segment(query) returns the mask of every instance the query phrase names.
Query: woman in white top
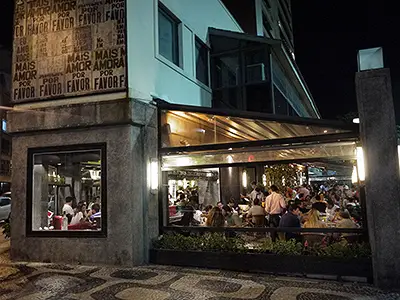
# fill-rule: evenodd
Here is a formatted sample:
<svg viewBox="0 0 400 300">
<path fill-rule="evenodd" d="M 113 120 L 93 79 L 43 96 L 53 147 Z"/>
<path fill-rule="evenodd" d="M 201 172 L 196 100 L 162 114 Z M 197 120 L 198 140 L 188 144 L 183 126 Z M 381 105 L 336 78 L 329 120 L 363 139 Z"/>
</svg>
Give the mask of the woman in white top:
<svg viewBox="0 0 400 300">
<path fill-rule="evenodd" d="M 74 225 L 78 224 L 82 221 L 86 219 L 86 203 L 82 201 L 80 201 L 77 205 L 76 209 L 75 214 L 72 219 L 70 223 L 70 225 Z"/>
</svg>

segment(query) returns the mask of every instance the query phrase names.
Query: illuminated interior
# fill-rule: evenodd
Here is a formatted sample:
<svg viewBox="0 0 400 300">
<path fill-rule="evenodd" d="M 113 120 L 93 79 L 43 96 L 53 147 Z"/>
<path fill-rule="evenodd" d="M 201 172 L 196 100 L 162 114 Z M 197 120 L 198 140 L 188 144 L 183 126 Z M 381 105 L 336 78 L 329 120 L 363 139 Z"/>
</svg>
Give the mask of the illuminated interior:
<svg viewBox="0 0 400 300">
<path fill-rule="evenodd" d="M 319 136 L 351 132 L 351 130 L 343 127 L 332 127 L 316 124 L 307 124 L 306 119 L 301 123 L 285 121 L 254 119 L 230 116 L 225 116 L 195 112 L 189 112 L 174 110 L 163 110 L 161 116 L 162 148 L 217 144 L 242 142 L 266 140 L 285 139 L 303 137 Z"/>
</svg>

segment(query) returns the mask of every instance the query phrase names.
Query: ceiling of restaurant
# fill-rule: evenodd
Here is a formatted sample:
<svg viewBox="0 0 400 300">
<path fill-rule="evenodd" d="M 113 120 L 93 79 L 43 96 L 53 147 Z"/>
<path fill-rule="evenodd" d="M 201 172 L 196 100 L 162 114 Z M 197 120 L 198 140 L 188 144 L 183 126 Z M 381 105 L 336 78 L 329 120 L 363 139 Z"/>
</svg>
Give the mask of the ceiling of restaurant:
<svg viewBox="0 0 400 300">
<path fill-rule="evenodd" d="M 320 136 L 351 132 L 353 131 L 346 127 L 347 124 L 330 122 L 330 124 L 326 125 L 320 122 L 316 124 L 315 120 L 311 121 L 307 125 L 307 119 L 303 119 L 299 123 L 274 120 L 252 119 L 233 116 L 224 116 L 204 113 L 168 110 L 162 112 L 161 123 L 162 129 L 162 147 L 187 147 L 191 146 L 255 141 L 281 139 L 285 139 L 312 136 Z"/>
</svg>

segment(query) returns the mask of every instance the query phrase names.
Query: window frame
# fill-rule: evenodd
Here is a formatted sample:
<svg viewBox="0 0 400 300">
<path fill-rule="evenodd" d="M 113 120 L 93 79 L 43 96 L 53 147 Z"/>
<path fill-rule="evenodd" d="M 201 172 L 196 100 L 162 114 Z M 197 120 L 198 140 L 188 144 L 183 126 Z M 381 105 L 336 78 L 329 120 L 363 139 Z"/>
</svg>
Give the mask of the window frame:
<svg viewBox="0 0 400 300">
<path fill-rule="evenodd" d="M 106 238 L 108 233 L 107 226 L 107 148 L 106 143 L 92 143 L 90 144 L 80 144 L 60 146 L 55 146 L 32 148 L 28 148 L 27 153 L 27 173 L 26 196 L 26 237 L 33 237 L 80 238 Z M 102 214 L 101 223 L 101 231 L 71 230 L 64 230 L 66 231 L 59 230 L 55 231 L 51 230 L 45 231 L 33 231 L 32 229 L 33 179 L 33 171 L 34 155 L 48 153 L 58 153 L 87 151 L 90 150 L 99 150 L 101 158 L 101 210 Z"/>
<path fill-rule="evenodd" d="M 181 20 L 174 15 L 163 3 L 159 2 L 158 1 L 157 18 L 157 31 L 158 55 L 165 59 L 176 66 L 182 69 L 182 63 L 181 45 L 180 41 L 181 37 L 180 30 L 180 25 L 182 24 Z M 162 54 L 160 50 L 160 14 L 161 14 L 174 25 L 173 28 L 173 55 L 172 60 Z"/>
<path fill-rule="evenodd" d="M 211 69 L 210 65 L 211 61 L 210 47 L 205 43 L 196 35 L 194 35 L 194 49 L 195 53 L 194 57 L 195 69 L 195 77 L 197 81 L 203 85 L 204 85 L 209 88 L 211 87 Z M 207 55 L 206 61 L 207 65 L 207 83 L 205 83 L 198 78 L 197 75 L 197 67 L 198 69 L 197 60 L 197 45 L 200 45 L 202 50 L 205 50 Z"/>
</svg>

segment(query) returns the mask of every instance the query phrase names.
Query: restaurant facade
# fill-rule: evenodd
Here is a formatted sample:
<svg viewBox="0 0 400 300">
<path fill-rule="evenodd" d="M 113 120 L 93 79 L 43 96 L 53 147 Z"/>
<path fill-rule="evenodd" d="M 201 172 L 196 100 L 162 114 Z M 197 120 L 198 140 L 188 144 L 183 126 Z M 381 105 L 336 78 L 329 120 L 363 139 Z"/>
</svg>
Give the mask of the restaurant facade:
<svg viewBox="0 0 400 300">
<path fill-rule="evenodd" d="M 228 203 L 232 198 L 238 205 L 242 197 L 250 192 L 253 180 L 267 188 L 273 182 L 268 170 L 278 166 L 287 166 L 294 176 L 280 179 L 282 186 L 298 186 L 306 183 L 336 180 L 348 185 L 362 181 L 360 168 L 357 164 L 360 143 L 357 125 L 319 119 L 319 113 L 298 69 L 279 40 L 246 34 L 220 1 L 201 3 L 197 1 L 113 1 L 104 0 L 91 4 L 81 1 L 61 7 L 52 1 L 35 5 L 31 2 L 16 4 L 16 11 L 13 68 L 13 110 L 8 113 L 8 130 L 12 136 L 13 171 L 12 176 L 11 257 L 17 261 L 31 261 L 73 263 L 93 263 L 131 266 L 148 262 L 151 243 L 177 220 L 176 204 L 179 192 L 189 188 L 197 193 L 197 203 L 202 207 Z M 88 222 L 64 223 L 67 206 L 90 214 Z M 43 17 L 39 25 L 33 17 L 36 13 Z M 68 18 L 71 26 L 62 28 L 64 18 Z"/>
</svg>

